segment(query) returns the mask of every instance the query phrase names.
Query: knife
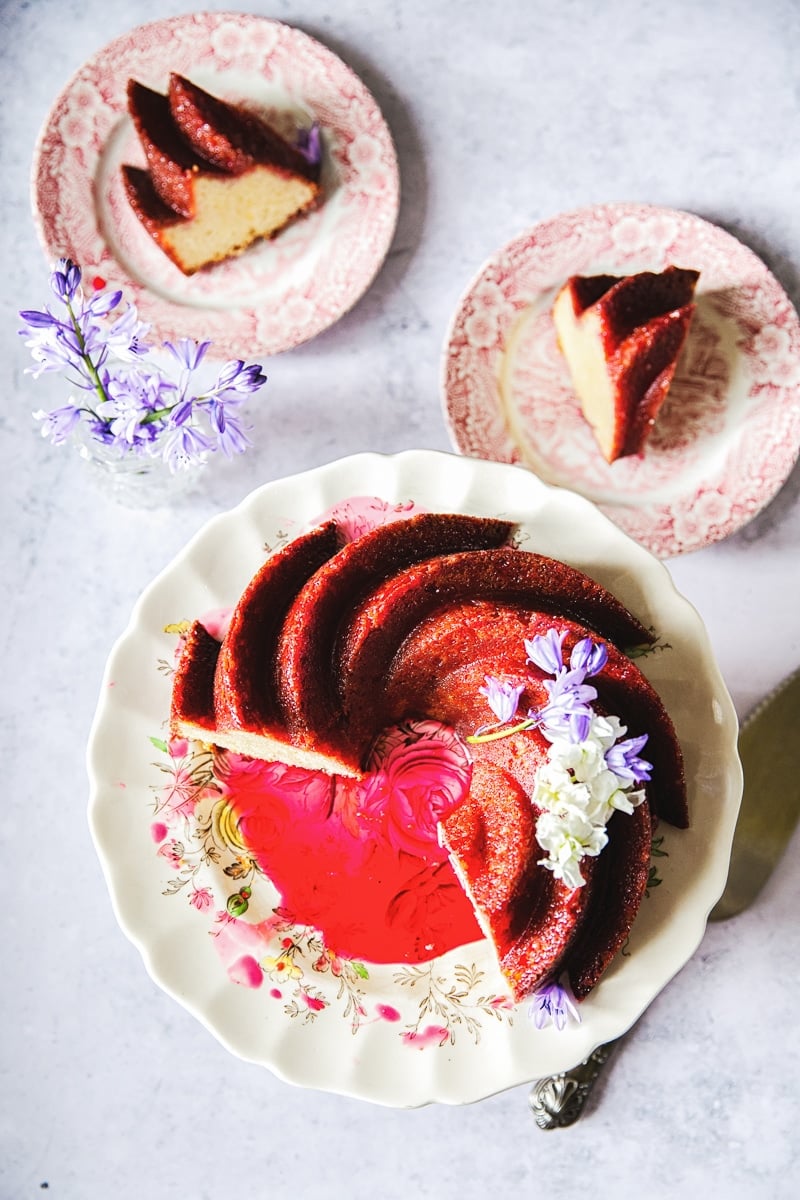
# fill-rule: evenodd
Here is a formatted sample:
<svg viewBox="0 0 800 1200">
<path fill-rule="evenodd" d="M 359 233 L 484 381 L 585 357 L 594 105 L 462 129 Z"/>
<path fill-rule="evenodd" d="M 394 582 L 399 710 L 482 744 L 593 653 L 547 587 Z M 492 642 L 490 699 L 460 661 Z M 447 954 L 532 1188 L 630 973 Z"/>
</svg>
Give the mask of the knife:
<svg viewBox="0 0 800 1200">
<path fill-rule="evenodd" d="M 709 920 L 724 920 L 738 915 L 756 899 L 781 858 L 800 817 L 800 775 L 797 770 L 796 736 L 800 725 L 800 667 L 753 709 L 740 728 L 738 747 L 744 774 L 743 798 L 734 833 L 728 877 L 723 894 L 709 915 Z M 565 1073 L 541 1079 L 534 1084 L 528 1100 L 538 1127 L 546 1130 L 570 1126 L 579 1119 L 594 1084 L 622 1038 L 596 1048 L 588 1058 Z"/>
<path fill-rule="evenodd" d="M 744 774 L 743 798 L 735 829 L 728 878 L 723 894 L 710 914 L 710 920 L 723 920 L 737 915 L 753 902 L 778 864 L 796 826 L 800 812 L 800 778 L 797 771 L 796 737 L 800 723 L 800 667 L 754 709 L 740 728 L 738 747 Z"/>
</svg>

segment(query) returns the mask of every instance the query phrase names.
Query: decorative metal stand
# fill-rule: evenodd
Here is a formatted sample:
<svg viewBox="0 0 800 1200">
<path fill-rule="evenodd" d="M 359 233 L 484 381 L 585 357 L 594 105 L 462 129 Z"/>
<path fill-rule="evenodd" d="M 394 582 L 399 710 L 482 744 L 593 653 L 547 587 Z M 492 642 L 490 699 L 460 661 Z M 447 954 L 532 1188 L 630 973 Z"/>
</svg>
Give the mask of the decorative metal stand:
<svg viewBox="0 0 800 1200">
<path fill-rule="evenodd" d="M 604 1066 L 612 1054 L 617 1042 L 612 1042 L 600 1046 L 585 1060 L 570 1071 L 541 1079 L 533 1085 L 529 1098 L 530 1107 L 538 1127 L 545 1130 L 567 1127 L 575 1123 L 580 1117 L 592 1089 Z"/>
</svg>

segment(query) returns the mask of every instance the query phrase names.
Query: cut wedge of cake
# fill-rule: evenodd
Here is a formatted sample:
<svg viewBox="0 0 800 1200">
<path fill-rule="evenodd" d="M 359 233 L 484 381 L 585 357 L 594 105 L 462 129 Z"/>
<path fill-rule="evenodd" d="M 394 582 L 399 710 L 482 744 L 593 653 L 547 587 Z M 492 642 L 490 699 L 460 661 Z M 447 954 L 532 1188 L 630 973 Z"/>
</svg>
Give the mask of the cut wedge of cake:
<svg viewBox="0 0 800 1200">
<path fill-rule="evenodd" d="M 566 359 L 583 412 L 607 461 L 641 452 L 668 393 L 694 312 L 693 296 L 700 272 L 671 266 L 659 273 L 643 272 L 624 277 L 608 275 L 571 277 L 559 292 L 552 310 L 559 346 Z"/>
<path fill-rule="evenodd" d="M 130 79 L 128 87 L 128 109 L 147 161 L 147 170 L 126 164 L 122 168 L 124 187 L 133 211 L 154 240 L 185 274 L 237 255 L 258 239 L 275 237 L 287 224 L 316 205 L 320 196 L 319 163 L 312 162 L 256 115 L 220 100 L 179 75 L 172 74 L 166 96 Z"/>
</svg>

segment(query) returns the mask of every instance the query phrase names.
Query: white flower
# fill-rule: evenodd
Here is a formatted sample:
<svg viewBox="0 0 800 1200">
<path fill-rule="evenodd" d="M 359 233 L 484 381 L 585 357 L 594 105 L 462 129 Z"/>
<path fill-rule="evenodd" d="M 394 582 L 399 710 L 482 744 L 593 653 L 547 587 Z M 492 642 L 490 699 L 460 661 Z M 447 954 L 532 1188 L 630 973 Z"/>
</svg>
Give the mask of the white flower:
<svg viewBox="0 0 800 1200">
<path fill-rule="evenodd" d="M 573 772 L 575 778 L 582 782 L 591 781 L 605 766 L 605 753 L 600 741 L 591 737 L 583 742 L 573 742 L 560 738 L 552 743 L 549 754 L 550 760 Z"/>
<path fill-rule="evenodd" d="M 597 856 L 607 843 L 607 835 L 604 827 L 593 824 L 574 807 L 561 814 L 544 811 L 537 821 L 536 830 L 537 841 L 548 856 L 539 863 L 551 870 L 556 878 L 561 880 L 570 888 L 582 887 L 585 881 L 580 871 L 579 862 L 584 855 Z"/>
<path fill-rule="evenodd" d="M 552 761 L 542 765 L 537 773 L 532 796 L 533 803 L 541 809 L 560 812 L 570 807 L 583 812 L 591 801 L 591 793 L 587 787 L 573 778 L 567 769 L 558 763 Z"/>
<path fill-rule="evenodd" d="M 538 770 L 532 794 L 533 803 L 542 811 L 536 825 L 536 838 L 547 856 L 539 862 L 570 888 L 581 887 L 585 881 L 580 870 L 581 858 L 599 854 L 608 841 L 606 825 L 616 810 L 630 815 L 646 796 L 643 789 L 631 790 L 629 783 L 608 767 L 605 754 L 626 732 L 626 728 L 616 716 L 599 716 L 593 712 L 588 737 L 579 743 L 555 737 L 548 750 L 548 760 Z"/>
<path fill-rule="evenodd" d="M 626 733 L 627 729 L 616 716 L 606 716 L 593 714 L 589 737 L 597 741 L 604 751 L 608 749 L 621 737 Z"/>
</svg>

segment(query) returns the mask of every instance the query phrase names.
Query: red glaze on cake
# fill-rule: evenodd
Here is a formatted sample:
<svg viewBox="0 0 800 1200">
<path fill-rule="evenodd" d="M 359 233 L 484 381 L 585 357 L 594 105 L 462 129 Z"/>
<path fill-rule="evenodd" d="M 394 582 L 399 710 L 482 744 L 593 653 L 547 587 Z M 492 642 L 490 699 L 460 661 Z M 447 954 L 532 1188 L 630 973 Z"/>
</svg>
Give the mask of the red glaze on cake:
<svg viewBox="0 0 800 1200">
<path fill-rule="evenodd" d="M 536 813 L 529 796 L 511 774 L 490 763 L 478 760 L 474 765 L 470 794 L 458 810 L 442 822 L 444 839 L 485 932 L 493 944 L 501 970 L 514 998 L 519 1001 L 557 973 L 591 898 L 591 881 L 581 888 L 571 889 L 535 864 L 542 853 L 535 836 Z"/>
<path fill-rule="evenodd" d="M 125 164 L 122 169 L 127 198 L 138 218 L 154 240 L 185 274 L 238 254 L 259 238 L 270 238 L 319 201 L 319 163 L 312 163 L 259 117 L 210 95 L 183 77 L 172 74 L 166 96 L 130 79 L 128 86 L 128 108 L 148 164 L 148 171 Z"/>
<path fill-rule="evenodd" d="M 368 745 L 352 745 L 342 726 L 342 712 L 337 697 L 339 683 L 334 651 L 345 620 L 367 592 L 411 564 L 453 551 L 473 551 L 504 543 L 514 528 L 509 522 L 457 515 L 423 513 L 405 520 L 380 526 L 344 547 L 303 588 L 289 610 L 281 632 L 278 656 L 278 692 L 284 720 L 292 740 L 299 745 L 321 747 L 349 761 L 356 770 Z M 372 737 L 380 731 L 374 727 Z"/>
<path fill-rule="evenodd" d="M 576 996 L 585 997 L 627 939 L 648 881 L 652 821 L 650 800 L 658 793 L 669 811 L 686 812 L 682 762 L 671 721 L 655 697 L 661 711 L 648 707 L 648 720 L 629 728 L 632 735 L 646 729 L 664 742 L 659 758 L 671 778 L 681 779 L 675 798 L 657 777 L 647 788 L 647 799 L 631 814 L 615 815 L 609 825 L 609 843 L 598 858 L 583 863 L 584 887 L 572 890 L 538 863 L 543 854 L 534 837 L 538 810 L 531 800 L 537 770 L 545 763 L 548 743 L 535 728 L 470 746 L 474 761 L 470 794 L 461 807 L 442 821 L 442 836 L 453 857 L 457 872 L 473 901 L 479 921 L 494 945 L 500 967 L 516 999 L 520 999 L 545 981 L 566 973 Z M 544 615 L 534 617 L 522 607 L 478 600 L 453 604 L 427 616 L 404 640 L 387 674 L 385 720 L 401 720 L 423 708 L 467 738 L 486 721 L 486 704 L 479 690 L 487 674 L 499 679 L 525 683 L 520 705 L 522 714 L 546 701 L 542 672 L 527 662 L 523 641 L 549 628 L 568 629 L 564 656 L 587 630 L 567 621 Z M 631 671 L 614 695 L 636 711 L 638 695 L 656 694 L 631 662 Z M 619 652 L 606 642 L 612 688 L 619 678 Z M 603 698 L 605 669 L 591 680 Z M 677 760 L 670 764 L 668 747 Z"/>
<path fill-rule="evenodd" d="M 566 973 L 578 998 L 588 995 L 627 938 L 648 881 L 652 814 L 685 826 L 687 815 L 681 752 L 671 722 L 654 690 L 619 647 L 653 642 L 653 635 L 598 583 L 563 563 L 504 545 L 513 530 L 507 522 L 440 514 L 422 514 L 368 532 L 339 549 L 335 522 L 313 529 L 267 561 L 244 592 L 221 646 L 201 626 L 192 628 L 176 675 L 172 706 L 174 731 L 283 762 L 293 774 L 300 798 L 305 786 L 330 798 L 314 815 L 301 799 L 287 843 L 295 847 L 283 868 L 264 842 L 270 814 L 256 805 L 249 819 L 254 852 L 281 890 L 291 895 L 295 920 L 318 925 L 331 946 L 356 957 L 375 957 L 378 926 L 400 905 L 405 915 L 388 940 L 393 953 L 413 962 L 426 947 L 445 945 L 422 911 L 440 887 L 454 888 L 456 877 L 497 955 L 499 966 L 515 1000 Z M 538 711 L 547 700 L 546 672 L 529 662 L 525 641 L 549 630 L 564 632 L 564 659 L 585 635 L 608 649 L 607 663 L 591 680 L 598 692 L 597 710 L 621 717 L 631 737 L 647 732 L 649 757 L 657 768 L 638 808 L 610 818 L 606 848 L 582 862 L 583 886 L 569 886 L 544 866 L 535 828 L 541 811 L 533 800 L 538 771 L 548 757 L 549 743 L 531 723 L 483 741 L 472 736 L 493 719 L 481 689 L 487 676 L 522 687 L 519 712 Z M 421 804 L 418 776 L 399 788 L 396 816 L 387 816 L 391 787 L 380 758 L 368 750 L 382 730 L 402 728 L 410 720 L 448 729 L 471 759 L 471 776 L 455 800 L 451 791 L 417 846 L 412 807 Z M 321 897 L 303 884 L 302 859 L 313 858 L 314 820 L 335 842 L 345 832 L 360 842 L 332 851 L 333 891 Z M 337 888 L 347 888 L 347 869 L 335 858 L 352 850 L 359 862 L 358 905 L 375 906 L 367 952 L 360 949 L 356 911 L 336 899 Z M 412 859 L 401 867 L 407 887 L 387 863 L 368 867 L 370 832 Z M 409 949 L 409 932 L 415 920 L 426 933 Z M 443 860 L 435 838 L 435 821 L 452 865 Z"/>
<path fill-rule="evenodd" d="M 309 161 L 264 121 L 242 108 L 226 103 L 175 72 L 170 76 L 168 98 L 171 118 L 177 131 L 205 162 L 230 175 L 240 175 L 258 165 L 268 165 L 290 178 L 300 175 L 310 182 L 318 183 L 321 165 Z"/>
<path fill-rule="evenodd" d="M 220 644 L 199 621 L 194 621 L 185 639 L 173 681 L 170 723 L 173 734 L 198 740 L 211 741 L 216 735 L 216 723 L 214 705 L 214 681 Z"/>
<path fill-rule="evenodd" d="M 605 589 L 583 573 L 549 557 L 506 547 L 496 549 L 437 557 L 400 572 L 372 591 L 343 627 L 339 639 L 335 674 L 353 745 L 360 745 L 368 736 L 375 698 L 403 641 L 430 612 L 467 596 L 473 601 L 488 599 L 520 605 L 529 612 L 553 613 L 576 618 L 624 647 L 652 642 L 652 634 Z"/>
<path fill-rule="evenodd" d="M 640 453 L 668 393 L 694 312 L 693 296 L 700 272 L 671 266 L 661 273 L 643 272 L 625 277 L 606 275 L 570 278 L 556 297 L 553 314 L 559 345 L 568 363 L 576 393 L 606 460 L 612 462 L 623 456 Z"/>
<path fill-rule="evenodd" d="M 289 608 L 302 587 L 342 546 L 341 536 L 335 522 L 328 522 L 295 539 L 268 559 L 248 585 L 234 610 L 224 639 L 216 669 L 213 700 L 216 722 L 220 729 L 267 733 L 283 729 L 277 695 L 277 652 L 279 636 Z"/>
<path fill-rule="evenodd" d="M 149 177 L 153 191 L 167 211 L 172 210 L 172 216 L 191 218 L 195 215 L 194 178 L 199 172 L 212 170 L 208 162 L 198 156 L 189 143 L 182 136 L 172 118 L 169 98 L 131 79 L 127 87 L 128 109 L 147 161 Z"/>
</svg>

